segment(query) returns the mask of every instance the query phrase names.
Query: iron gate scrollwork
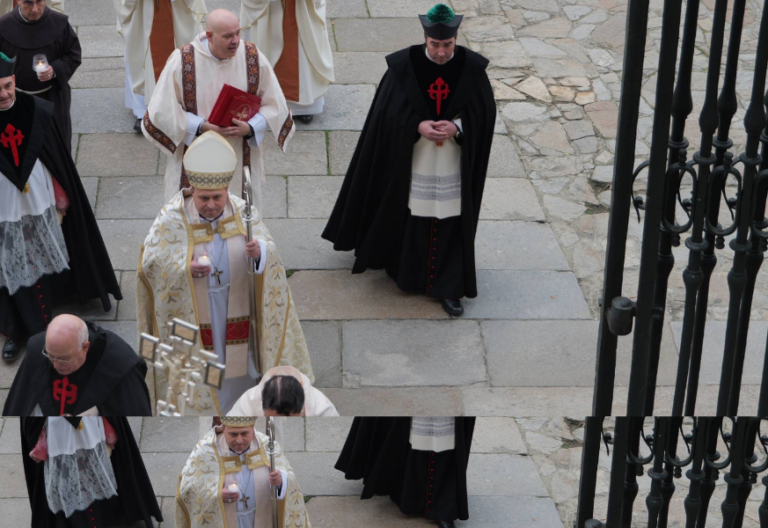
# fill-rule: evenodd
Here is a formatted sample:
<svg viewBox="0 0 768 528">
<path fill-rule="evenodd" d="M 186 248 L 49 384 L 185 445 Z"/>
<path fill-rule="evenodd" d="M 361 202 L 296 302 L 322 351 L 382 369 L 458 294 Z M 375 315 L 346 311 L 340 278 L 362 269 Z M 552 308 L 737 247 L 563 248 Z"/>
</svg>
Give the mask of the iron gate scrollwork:
<svg viewBox="0 0 768 528">
<path fill-rule="evenodd" d="M 607 509 L 599 514 L 601 520 L 594 518 L 594 502 L 587 505 L 580 501 L 576 526 L 580 528 L 630 528 L 634 516 L 651 528 L 666 528 L 670 523 L 670 503 L 676 492 L 675 480 L 684 479 L 687 484 L 683 503 L 685 528 L 706 528 L 707 512 L 717 505 L 710 505 L 718 480 L 724 481 L 726 492 L 719 506 L 723 528 L 740 528 L 743 524 L 747 501 L 751 493 L 762 493 L 762 501 L 758 509 L 760 526 L 768 526 L 768 435 L 762 434 L 765 424 L 760 418 L 748 417 L 731 418 L 717 417 L 684 418 L 680 417 L 657 417 L 649 420 L 639 417 L 616 417 L 613 435 L 604 432 L 596 438 L 596 445 L 585 445 L 585 451 L 600 450 L 602 441 L 612 446 Z M 637 505 L 639 490 L 638 479 L 644 475 L 651 479 L 644 510 Z M 602 428 L 603 418 L 591 417 L 592 426 Z M 596 487 L 596 473 L 582 476 L 593 481 L 587 485 Z M 650 424 L 650 433 L 646 435 L 646 427 Z"/>
<path fill-rule="evenodd" d="M 664 0 L 650 157 L 634 169 L 635 150 L 649 6 L 648 0 L 628 0 L 626 41 L 600 319 L 592 415 L 612 415 L 617 339 L 634 331 L 626 413 L 631 416 L 653 415 L 668 288 L 675 261 L 672 249 L 683 241 L 689 257 L 682 276 L 685 291 L 679 354 L 671 415 L 695 415 L 710 289 L 719 252 L 730 251 L 733 259 L 727 277 L 729 299 L 716 415 L 738 415 L 748 331 L 756 281 L 765 253 L 768 234 L 765 209 L 768 184 L 768 138 L 765 109 L 768 99 L 765 88 L 768 59 L 768 13 L 763 8 L 752 76 L 751 97 L 744 119 L 746 143 L 743 153 L 734 155 L 730 129 L 738 108 L 736 87 L 746 0 L 733 0 L 725 64 L 722 58 L 725 43 L 728 0 L 716 0 L 709 43 L 705 98 L 698 118 L 699 130 L 686 130 L 686 122 L 693 110 L 691 83 L 699 15 L 699 0 L 687 0 L 678 61 L 682 0 Z M 644 218 L 636 302 L 622 293 L 628 226 L 633 205 Z M 768 414 L 768 363 L 764 364 L 758 414 Z M 633 185 L 640 174 L 648 176 L 645 197 L 633 195 Z M 699 147 L 691 153 L 686 133 L 700 135 Z"/>
</svg>

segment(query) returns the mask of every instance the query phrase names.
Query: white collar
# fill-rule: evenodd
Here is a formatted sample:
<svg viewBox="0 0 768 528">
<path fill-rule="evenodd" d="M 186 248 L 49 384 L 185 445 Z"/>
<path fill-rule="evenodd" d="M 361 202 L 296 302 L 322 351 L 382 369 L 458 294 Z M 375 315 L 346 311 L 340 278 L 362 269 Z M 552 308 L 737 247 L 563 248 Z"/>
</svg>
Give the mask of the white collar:
<svg viewBox="0 0 768 528">
<path fill-rule="evenodd" d="M 428 50 L 426 46 L 425 45 L 424 49 L 426 57 L 432 62 L 437 64 L 437 62 L 433 59 L 432 58 L 428 52 Z M 451 56 L 446 63 L 453 59 L 455 55 L 455 51 L 454 51 Z"/>
<path fill-rule="evenodd" d="M 15 98 L 12 104 L 9 108 L 5 109 L 0 109 L 0 112 L 8 111 L 12 109 L 15 104 L 16 100 Z"/>
<path fill-rule="evenodd" d="M 205 49 L 211 58 L 215 59 L 217 61 L 222 62 L 230 59 L 224 58 L 226 59 L 221 59 L 213 55 L 214 54 L 210 51 L 209 42 L 207 36 L 202 36 L 201 39 L 202 44 L 203 44 Z"/>
</svg>

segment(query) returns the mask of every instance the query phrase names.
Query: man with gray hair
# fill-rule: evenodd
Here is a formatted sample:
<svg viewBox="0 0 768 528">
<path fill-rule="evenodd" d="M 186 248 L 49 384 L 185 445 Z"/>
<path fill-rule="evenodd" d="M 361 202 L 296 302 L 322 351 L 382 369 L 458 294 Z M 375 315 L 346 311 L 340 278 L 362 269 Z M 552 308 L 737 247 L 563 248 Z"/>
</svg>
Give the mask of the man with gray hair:
<svg viewBox="0 0 768 528">
<path fill-rule="evenodd" d="M 147 371 L 147 365 L 122 338 L 110 331 L 72 315 L 64 314 L 53 319 L 47 330 L 30 338 L 28 348 L 8 395 L 3 411 L 4 416 L 152 416 L 148 389 L 144 379 Z"/>
</svg>

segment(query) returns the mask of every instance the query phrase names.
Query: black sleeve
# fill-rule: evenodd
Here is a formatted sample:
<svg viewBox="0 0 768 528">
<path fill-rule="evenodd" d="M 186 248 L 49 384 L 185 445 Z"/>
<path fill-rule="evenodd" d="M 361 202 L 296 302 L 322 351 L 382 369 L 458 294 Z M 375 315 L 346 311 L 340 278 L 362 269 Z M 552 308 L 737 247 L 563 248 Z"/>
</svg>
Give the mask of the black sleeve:
<svg viewBox="0 0 768 528">
<path fill-rule="evenodd" d="M 106 416 L 152 416 L 152 407 L 149 392 L 144 377 L 137 366 L 129 372 L 115 388 L 110 395 L 109 399 L 104 403 L 103 408 L 99 409 L 101 415 Z"/>
<path fill-rule="evenodd" d="M 67 23 L 65 35 L 62 36 L 65 53 L 59 58 L 51 62 L 51 65 L 55 73 L 54 81 L 58 83 L 60 87 L 68 83 L 70 79 L 80 65 L 82 52 L 78 37 L 71 26 Z"/>
</svg>

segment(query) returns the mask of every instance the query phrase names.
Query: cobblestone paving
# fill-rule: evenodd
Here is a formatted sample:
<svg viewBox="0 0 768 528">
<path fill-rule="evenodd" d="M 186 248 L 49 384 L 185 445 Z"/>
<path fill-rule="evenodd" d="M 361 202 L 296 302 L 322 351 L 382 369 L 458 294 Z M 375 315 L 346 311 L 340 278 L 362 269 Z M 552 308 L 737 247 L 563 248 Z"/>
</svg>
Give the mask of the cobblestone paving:
<svg viewBox="0 0 768 528">
<path fill-rule="evenodd" d="M 324 113 L 307 126 L 301 124 L 285 156 L 267 139 L 264 149 L 267 175 L 264 215 L 286 266 L 320 386 L 344 414 L 450 414 L 519 416 L 585 415 L 590 412 L 598 313 L 623 52 L 626 2 L 619 0 L 452 0 L 452 6 L 466 17 L 458 41 L 487 56 L 499 112 L 477 239 L 479 297 L 466 301 L 466 315 L 460 319 L 449 318 L 436 303 L 418 295 L 405 295 L 380 271 L 351 276 L 352 255 L 335 252 L 319 237 L 336 197 L 388 53 L 423 38 L 416 14 L 426 12 L 433 0 L 328 0 L 329 29 L 334 51 L 336 82 L 329 89 Z M 99 0 L 69 0 L 67 10 L 83 44 L 84 62 L 73 79 L 74 154 L 126 297 L 105 315 L 97 305 L 59 307 L 97 321 L 135 343 L 135 272 L 138 249 L 159 207 L 165 157 L 132 130 L 133 116 L 124 107 L 122 45 L 110 3 Z M 725 280 L 731 253 L 727 248 L 721 254 L 713 283 L 702 372 L 702 391 L 712 390 L 719 377 L 727 294 Z M 659 412 L 664 412 L 677 361 L 682 293 L 680 271 L 688 258 L 678 247 L 670 294 L 670 311 L 661 355 Z M 648 156 L 661 18 L 661 0 L 652 0 L 636 155 L 639 162 Z M 738 153 L 743 143 L 742 113 L 748 94 L 759 13 L 756 0 L 749 0 L 738 88 L 740 106 L 732 130 Z M 754 391 L 761 371 L 768 279 L 759 277 L 753 317 L 760 320 L 751 333 L 745 367 L 744 391 Z M 700 7 L 700 41 L 694 61 L 694 108 L 687 131 L 693 148 L 698 144 L 696 121 L 701 102 L 713 0 L 705 0 Z M 639 255 L 640 225 L 631 223 L 624 294 L 633 296 Z M 629 337 L 620 340 L 615 412 L 623 412 L 631 346 Z M 0 403 L 4 399 L 16 366 L 0 366 Z M 207 0 L 208 8 L 226 7 L 239 13 L 239 0 Z M 754 398 L 743 397 L 742 413 L 750 413 Z"/>
<path fill-rule="evenodd" d="M 462 527 L 486 528 L 503 526 L 552 528 L 558 525 L 558 513 L 521 437 L 519 423 L 510 418 L 481 418 L 477 420 L 468 470 L 468 481 L 470 520 L 458 523 Z M 363 487 L 360 481 L 346 481 L 341 473 L 333 468 L 350 427 L 353 418 L 293 418 L 285 420 L 278 430 L 278 436 L 296 473 L 305 498 L 312 525 L 317 528 L 356 528 L 362 526 L 381 528 L 394 526 L 419 527 L 435 526 L 423 519 L 403 515 L 387 497 L 376 497 L 365 502 L 358 499 Z M 196 441 L 210 429 L 210 418 L 131 418 L 131 424 L 165 519 L 158 528 L 173 528 L 174 500 L 179 474 Z M 0 483 L 0 511 L 9 526 L 29 526 L 30 513 L 20 456 L 18 418 L 0 418 L 0 468 L 6 477 Z"/>
</svg>

